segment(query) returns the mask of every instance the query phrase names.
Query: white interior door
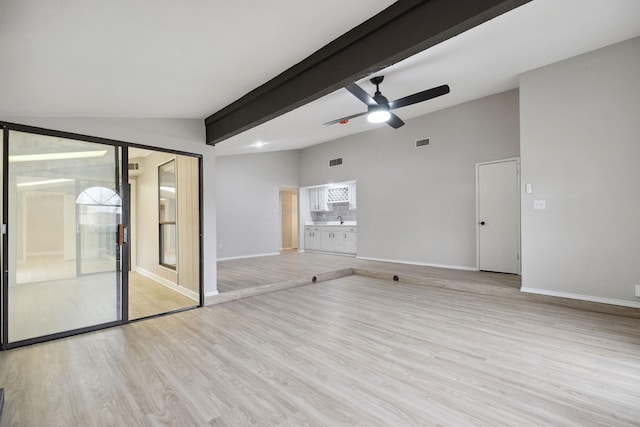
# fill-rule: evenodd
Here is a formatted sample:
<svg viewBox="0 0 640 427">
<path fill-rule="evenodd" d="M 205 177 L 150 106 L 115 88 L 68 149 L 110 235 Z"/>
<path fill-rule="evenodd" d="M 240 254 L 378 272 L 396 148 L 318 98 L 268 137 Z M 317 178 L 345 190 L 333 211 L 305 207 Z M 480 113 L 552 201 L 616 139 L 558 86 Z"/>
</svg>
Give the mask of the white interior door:
<svg viewBox="0 0 640 427">
<path fill-rule="evenodd" d="M 520 224 L 518 159 L 512 159 L 496 162 L 477 164 L 476 169 L 477 174 L 478 252 L 479 270 L 518 274 L 520 270 Z"/>
</svg>

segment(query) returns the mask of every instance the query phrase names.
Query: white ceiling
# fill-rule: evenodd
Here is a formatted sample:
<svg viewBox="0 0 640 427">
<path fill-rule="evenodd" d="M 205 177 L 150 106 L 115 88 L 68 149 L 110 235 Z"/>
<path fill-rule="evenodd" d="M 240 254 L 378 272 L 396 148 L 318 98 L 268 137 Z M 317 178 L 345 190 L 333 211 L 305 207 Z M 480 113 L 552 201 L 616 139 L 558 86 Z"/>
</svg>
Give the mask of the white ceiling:
<svg viewBox="0 0 640 427">
<path fill-rule="evenodd" d="M 289 0 L 1 0 L 0 8 L 0 116 L 160 118 L 204 118 L 274 77 L 341 35 L 392 4 L 393 0 L 326 0 L 314 2 Z"/>
<path fill-rule="evenodd" d="M 393 1 L 371 0 L 328 0 L 310 3 L 293 0 L 248 1 L 192 0 L 188 2 L 137 0 L 26 0 L 0 2 L 0 116 L 77 117 L 204 118 L 290 67 L 340 35 L 387 7 Z M 640 0 L 535 0 L 525 5 L 384 70 L 385 80 L 380 89 L 391 100 L 444 83 L 452 87 L 449 95 L 395 111 L 403 120 L 517 87 L 520 73 L 640 35 Z M 370 125 L 363 116 L 344 125 L 325 126 L 321 123 L 364 110 L 364 105 L 343 88 L 316 101 L 216 145 L 216 155 L 220 155 L 300 148 L 387 125 Z M 371 93 L 373 88 L 366 78 L 358 84 Z M 268 143 L 260 149 L 252 145 L 259 141 Z"/>
<path fill-rule="evenodd" d="M 535 0 L 522 6 L 377 73 L 386 77 L 380 89 L 389 101 L 442 84 L 450 85 L 451 93 L 435 99 L 393 111 L 404 120 L 518 87 L 521 73 L 640 35 L 640 0 Z M 335 92 L 273 120 L 222 142 L 216 146 L 216 154 L 221 155 L 300 148 L 385 126 L 369 124 L 365 117 L 355 118 L 345 125 L 322 126 L 326 122 L 366 110 L 366 106 L 343 88 Z M 365 78 L 357 83 L 372 95 L 376 88 Z M 253 146 L 257 141 L 267 142 L 261 149 Z"/>
</svg>

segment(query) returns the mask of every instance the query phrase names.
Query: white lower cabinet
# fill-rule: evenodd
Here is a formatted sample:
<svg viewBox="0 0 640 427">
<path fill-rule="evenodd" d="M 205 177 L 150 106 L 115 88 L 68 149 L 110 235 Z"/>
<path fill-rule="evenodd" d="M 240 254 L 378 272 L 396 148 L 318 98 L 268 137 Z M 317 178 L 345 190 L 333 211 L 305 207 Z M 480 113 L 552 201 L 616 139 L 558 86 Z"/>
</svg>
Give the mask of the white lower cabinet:
<svg viewBox="0 0 640 427">
<path fill-rule="evenodd" d="M 343 249 L 345 253 L 351 253 L 355 254 L 357 250 L 357 234 L 354 228 L 353 231 L 344 231 L 344 242 Z"/>
<path fill-rule="evenodd" d="M 305 250 L 321 250 L 321 234 L 319 226 L 305 226 Z"/>
<path fill-rule="evenodd" d="M 305 250 L 315 250 L 325 252 L 335 253 L 356 254 L 357 248 L 357 228 L 348 226 L 305 226 Z"/>
<path fill-rule="evenodd" d="M 326 227 L 323 227 L 323 230 L 321 232 L 321 250 L 328 252 L 340 252 L 336 248 L 335 240 L 334 236 L 334 232 Z"/>
</svg>

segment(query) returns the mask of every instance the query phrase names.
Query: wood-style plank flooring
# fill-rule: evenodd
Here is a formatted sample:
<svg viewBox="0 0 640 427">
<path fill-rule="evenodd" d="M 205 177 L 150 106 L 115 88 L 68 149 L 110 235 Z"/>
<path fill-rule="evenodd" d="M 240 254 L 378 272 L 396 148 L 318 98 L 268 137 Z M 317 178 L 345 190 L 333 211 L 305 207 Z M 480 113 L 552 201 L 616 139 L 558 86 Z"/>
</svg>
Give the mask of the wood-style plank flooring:
<svg viewBox="0 0 640 427">
<path fill-rule="evenodd" d="M 638 425 L 640 406 L 640 320 L 539 303 L 352 275 L 343 278 L 243 299 L 65 339 L 0 353 L 0 386 L 6 390 L 6 404 L 0 426 L 198 425 L 219 426 L 310 426 L 527 425 L 579 426 L 600 425 Z"/>
<path fill-rule="evenodd" d="M 480 286 L 489 286 L 513 289 L 519 289 L 521 285 L 520 276 L 516 275 L 485 272 L 459 270 L 357 259 L 353 257 L 308 252 L 302 253 L 284 251 L 281 255 L 218 261 L 217 266 L 217 280 L 218 292 L 226 292 L 249 288 L 271 283 L 279 283 L 295 278 L 311 277 L 315 275 L 345 268 L 358 268 L 376 271 L 383 271 L 391 274 L 427 277 L 434 279 L 444 279 L 448 281 L 472 282 Z"/>
<path fill-rule="evenodd" d="M 640 309 L 636 308 L 571 299 L 524 293 L 520 292 L 521 277 L 517 275 L 478 271 L 471 271 L 366 260 L 328 254 L 287 252 L 279 256 L 271 256 L 223 261 L 218 262 L 218 286 L 221 294 L 206 299 L 205 305 L 216 304 L 311 283 L 311 278 L 316 275 L 319 280 L 328 280 L 353 274 L 390 280 L 396 275 L 400 282 L 425 285 L 486 295 L 491 295 L 523 300 L 533 303 L 539 302 L 617 315 L 640 318 Z"/>
<path fill-rule="evenodd" d="M 199 302 L 185 296 L 155 281 L 136 272 L 129 272 L 129 320 L 137 319 L 173 311 L 185 308 L 197 306 Z"/>
<path fill-rule="evenodd" d="M 75 263 L 63 261 L 61 257 L 32 257 L 18 269 L 18 284 L 9 287 L 9 340 L 13 342 L 119 320 L 120 291 L 115 271 L 85 275 L 79 277 L 75 276 Z M 198 305 L 198 301 L 193 300 L 135 272 L 129 272 L 129 319 L 136 319 Z"/>
</svg>

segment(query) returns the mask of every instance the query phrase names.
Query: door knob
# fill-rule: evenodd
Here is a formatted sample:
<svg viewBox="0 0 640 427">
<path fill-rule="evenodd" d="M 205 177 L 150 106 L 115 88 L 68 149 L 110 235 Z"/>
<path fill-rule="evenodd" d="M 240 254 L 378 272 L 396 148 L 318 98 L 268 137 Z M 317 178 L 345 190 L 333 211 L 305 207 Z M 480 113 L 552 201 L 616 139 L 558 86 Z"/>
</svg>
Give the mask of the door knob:
<svg viewBox="0 0 640 427">
<path fill-rule="evenodd" d="M 481 225 L 485 225 L 485 221 L 482 221 L 478 223 Z"/>
</svg>

